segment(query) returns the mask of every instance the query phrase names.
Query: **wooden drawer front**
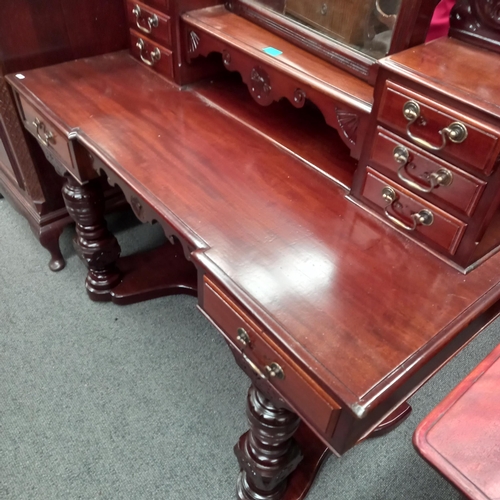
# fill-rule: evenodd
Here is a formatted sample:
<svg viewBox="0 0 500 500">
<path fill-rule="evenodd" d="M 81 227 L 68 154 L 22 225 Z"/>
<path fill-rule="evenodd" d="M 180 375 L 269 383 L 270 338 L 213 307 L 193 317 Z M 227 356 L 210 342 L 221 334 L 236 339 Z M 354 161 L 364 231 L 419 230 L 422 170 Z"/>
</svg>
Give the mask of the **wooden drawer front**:
<svg viewBox="0 0 500 500">
<path fill-rule="evenodd" d="M 67 138 L 54 127 L 52 123 L 33 107 L 20 95 L 19 100 L 22 110 L 22 114 L 25 126 L 32 135 L 37 139 L 41 146 L 45 148 L 51 155 L 54 151 L 67 169 L 75 170 Z"/>
<path fill-rule="evenodd" d="M 171 49 L 171 22 L 169 17 L 142 3 L 129 0 L 127 3 L 127 12 L 129 27 L 146 36 L 152 41 Z"/>
<path fill-rule="evenodd" d="M 203 294 L 203 308 L 219 328 L 230 344 L 243 351 L 249 365 L 253 363 L 261 372 L 266 373 L 266 366 L 276 363 L 281 367 L 284 373 L 284 380 L 269 375 L 268 379 L 285 400 L 312 424 L 319 431 L 327 437 L 331 436 L 341 408 L 332 400 L 327 401 L 317 392 L 265 341 L 261 330 L 231 301 L 226 297 L 209 280 L 205 279 Z M 247 347 L 237 338 L 243 329 L 250 341 Z"/>
<path fill-rule="evenodd" d="M 396 175 L 400 184 L 417 194 L 422 194 L 434 203 L 446 202 L 466 215 L 471 216 L 487 183 L 433 156 L 379 127 L 375 139 L 371 153 L 370 162 L 374 163 Z M 406 156 L 408 160 L 404 160 Z"/>
<path fill-rule="evenodd" d="M 170 0 L 143 0 L 143 3 L 149 6 L 157 9 L 164 13 L 169 13 L 170 8 L 169 1 Z"/>
<path fill-rule="evenodd" d="M 440 157 L 460 166 L 465 166 L 475 168 L 489 175 L 494 167 L 499 150 L 499 142 L 494 130 L 488 129 L 486 125 L 467 117 L 452 109 L 443 106 L 422 96 L 402 88 L 388 81 L 382 96 L 378 119 L 381 123 L 396 131 L 409 141 Z M 448 135 L 440 132 L 458 123 L 466 128 L 466 138 L 461 142 L 453 143 L 448 137 L 444 143 L 442 138 Z M 403 111 L 405 107 L 411 107 L 415 102 L 420 109 L 419 116 L 412 124 L 405 116 Z M 422 141 L 430 145 L 424 146 Z"/>
<path fill-rule="evenodd" d="M 150 67 L 155 71 L 171 79 L 173 78 L 173 67 L 172 52 L 158 44 L 143 36 L 134 30 L 130 30 L 131 42 L 131 54 L 144 64 Z"/>
<path fill-rule="evenodd" d="M 370 168 L 367 168 L 367 173 L 362 193 L 365 198 L 380 208 L 384 216 L 396 227 L 402 228 L 400 224 L 404 224 L 409 235 L 417 237 L 422 236 L 453 255 L 456 251 L 465 230 L 466 224 L 411 193 Z M 416 214 L 426 215 L 430 212 L 433 219 L 431 225 L 418 224 L 411 230 L 414 225 Z M 392 189 L 396 196 L 395 200 L 391 202 L 382 195 L 387 191 Z M 422 214 L 423 210 L 427 211 Z"/>
</svg>

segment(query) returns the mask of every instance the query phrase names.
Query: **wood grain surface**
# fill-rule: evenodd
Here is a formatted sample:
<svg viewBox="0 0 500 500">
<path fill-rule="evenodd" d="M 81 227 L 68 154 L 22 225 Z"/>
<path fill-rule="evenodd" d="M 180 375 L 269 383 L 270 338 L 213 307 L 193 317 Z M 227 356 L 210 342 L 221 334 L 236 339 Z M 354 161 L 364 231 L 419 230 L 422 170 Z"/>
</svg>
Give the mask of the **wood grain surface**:
<svg viewBox="0 0 500 500">
<path fill-rule="evenodd" d="M 8 81 L 62 130 L 73 136 L 106 164 L 106 169 L 138 193 L 194 249 L 193 258 L 197 265 L 230 293 L 282 351 L 316 384 L 359 418 L 372 414 L 380 419 L 404 399 L 477 332 L 477 328 L 463 330 L 500 297 L 498 271 L 500 258 L 497 254 L 466 276 L 391 229 L 344 197 L 346 192 L 276 143 L 262 139 L 262 135 L 202 100 L 193 91 L 178 89 L 134 60 L 130 55 L 122 52 L 26 72 L 22 81 L 11 75 Z M 348 416 L 340 418 L 338 426 L 348 425 Z"/>
</svg>

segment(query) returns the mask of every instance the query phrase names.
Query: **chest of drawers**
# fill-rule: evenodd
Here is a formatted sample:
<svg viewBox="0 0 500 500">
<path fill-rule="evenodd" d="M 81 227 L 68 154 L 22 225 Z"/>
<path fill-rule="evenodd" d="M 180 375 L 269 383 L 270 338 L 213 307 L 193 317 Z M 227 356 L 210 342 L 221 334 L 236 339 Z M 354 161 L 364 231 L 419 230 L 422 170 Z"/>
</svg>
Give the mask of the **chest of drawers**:
<svg viewBox="0 0 500 500">
<path fill-rule="evenodd" d="M 152 0 L 145 3 L 128 0 L 126 6 L 130 37 L 130 48 L 133 55 L 155 71 L 165 76 L 170 79 L 173 79 L 174 73 L 173 69 L 172 40 L 172 36 L 171 19 L 169 15 L 170 9 L 168 1 Z"/>
<path fill-rule="evenodd" d="M 365 149 L 354 183 L 352 193 L 357 200 L 399 230 L 464 271 L 470 270 L 489 254 L 497 249 L 500 242 L 500 233 L 498 224 L 499 186 L 500 121 L 495 106 L 483 107 L 483 96 L 493 97 L 499 93 L 496 84 L 469 75 L 478 75 L 480 68 L 498 64 L 495 57 L 487 51 L 467 46 L 451 38 L 434 41 L 432 53 L 426 45 L 383 59 L 375 91 L 376 96 Z M 452 61 L 451 53 L 461 50 L 460 64 Z"/>
</svg>

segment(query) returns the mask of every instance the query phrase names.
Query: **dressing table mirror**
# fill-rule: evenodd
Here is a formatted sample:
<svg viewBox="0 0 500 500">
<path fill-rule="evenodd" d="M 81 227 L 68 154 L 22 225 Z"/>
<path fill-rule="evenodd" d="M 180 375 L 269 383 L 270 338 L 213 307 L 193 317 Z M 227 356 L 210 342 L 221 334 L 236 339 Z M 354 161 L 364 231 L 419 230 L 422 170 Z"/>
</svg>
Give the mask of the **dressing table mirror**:
<svg viewBox="0 0 500 500">
<path fill-rule="evenodd" d="M 398 52 L 406 48 L 423 42 L 433 10 L 438 2 L 434 0 L 429 2 L 417 2 L 405 0 L 263 0 L 231 0 L 225 4 L 228 9 L 260 25 L 318 56 L 368 81 L 373 81 L 377 59 Z"/>
</svg>

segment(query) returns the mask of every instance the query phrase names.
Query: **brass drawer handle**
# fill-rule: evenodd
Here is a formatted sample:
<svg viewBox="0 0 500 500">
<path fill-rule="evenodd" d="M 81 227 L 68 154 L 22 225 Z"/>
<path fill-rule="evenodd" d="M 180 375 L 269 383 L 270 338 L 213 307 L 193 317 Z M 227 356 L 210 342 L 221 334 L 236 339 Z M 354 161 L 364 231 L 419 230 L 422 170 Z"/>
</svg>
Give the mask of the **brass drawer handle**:
<svg viewBox="0 0 500 500">
<path fill-rule="evenodd" d="M 242 357 L 252 370 L 259 378 L 268 380 L 271 378 L 276 378 L 280 380 L 284 380 L 285 376 L 284 371 L 278 363 L 273 362 L 265 366 L 264 371 L 244 353 L 244 349 L 251 344 L 250 337 L 244 328 L 238 328 L 236 339 L 243 345 L 239 351 Z"/>
<path fill-rule="evenodd" d="M 53 132 L 47 130 L 45 124 L 38 118 L 34 118 L 33 125 L 35 126 L 37 137 L 43 146 L 49 147 L 51 143 L 55 142 L 55 140 Z M 43 135 L 42 137 L 41 132 Z"/>
<path fill-rule="evenodd" d="M 441 146 L 436 146 L 423 139 L 412 134 L 410 128 L 421 116 L 421 112 L 419 104 L 415 100 L 410 100 L 403 105 L 403 115 L 408 121 L 406 131 L 408 136 L 414 143 L 427 150 L 435 152 L 442 150 L 446 145 L 448 140 L 454 143 L 462 143 L 467 138 L 468 132 L 466 126 L 460 122 L 454 122 L 439 131 L 442 141 Z"/>
<path fill-rule="evenodd" d="M 400 164 L 397 173 L 399 179 L 407 185 L 418 191 L 425 193 L 429 193 L 439 186 L 447 187 L 453 182 L 453 174 L 448 169 L 442 168 L 438 169 L 437 171 L 430 174 L 428 178 L 429 186 L 425 187 L 405 176 L 406 167 L 410 162 L 410 155 L 408 149 L 402 146 L 396 146 L 393 151 L 393 155 L 396 162 Z"/>
<path fill-rule="evenodd" d="M 430 226 L 434 221 L 434 217 L 431 211 L 423 209 L 416 213 L 411 214 L 411 218 L 414 223 L 410 226 L 393 215 L 389 213 L 388 209 L 399 199 L 396 192 L 392 187 L 387 186 L 382 189 L 382 198 L 388 203 L 384 209 L 385 216 L 398 226 L 408 231 L 413 231 L 420 225 Z"/>
<path fill-rule="evenodd" d="M 140 57 L 143 62 L 147 65 L 149 66 L 153 66 L 159 61 L 161 57 L 161 53 L 159 49 L 160 48 L 156 48 L 150 52 L 150 60 L 149 60 L 143 55 L 143 51 L 145 47 L 145 45 L 144 41 L 140 38 L 139 38 L 136 44 L 136 47 L 139 48 L 140 52 Z"/>
<path fill-rule="evenodd" d="M 141 15 L 141 10 L 139 5 L 135 5 L 132 11 L 136 18 L 136 25 L 138 29 L 147 34 L 151 33 L 153 28 L 157 28 L 159 24 L 158 18 L 156 14 L 152 14 L 147 20 L 148 27 L 143 26 L 140 21 Z"/>
</svg>

